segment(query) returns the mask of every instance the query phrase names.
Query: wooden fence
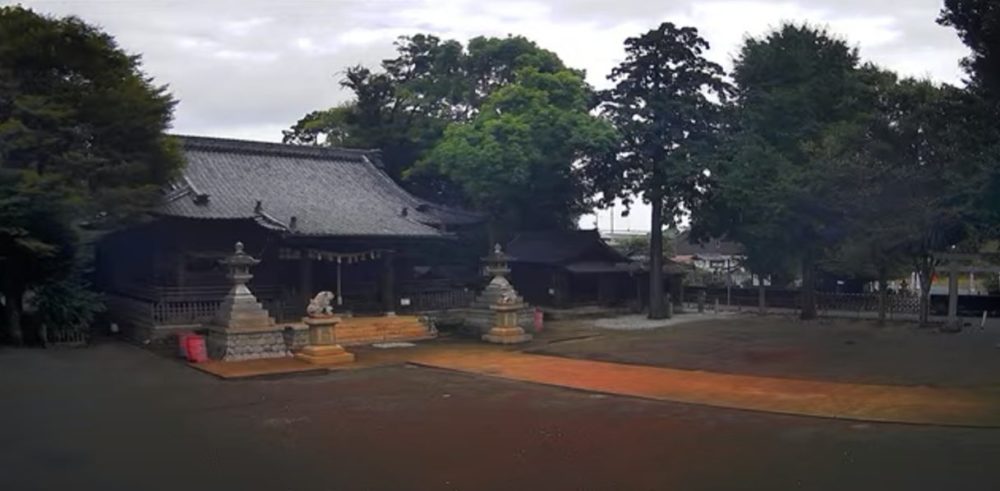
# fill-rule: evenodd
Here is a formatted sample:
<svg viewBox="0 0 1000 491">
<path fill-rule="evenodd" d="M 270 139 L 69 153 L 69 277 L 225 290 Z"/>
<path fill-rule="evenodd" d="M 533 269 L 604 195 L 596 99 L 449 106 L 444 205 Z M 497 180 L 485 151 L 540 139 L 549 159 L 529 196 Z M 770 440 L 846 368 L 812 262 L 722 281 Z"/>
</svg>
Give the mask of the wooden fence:
<svg viewBox="0 0 1000 491">
<path fill-rule="evenodd" d="M 817 292 L 817 310 L 821 313 L 828 312 L 877 313 L 879 304 L 878 293 L 841 293 Z M 741 309 L 756 309 L 758 305 L 758 290 L 754 288 L 734 288 L 730 290 L 723 288 L 687 288 L 685 294 L 685 302 L 695 302 L 700 291 L 705 291 L 706 301 L 710 306 L 717 299 L 722 306 L 728 305 Z M 985 310 L 989 316 L 1000 316 L 1000 297 L 992 296 L 970 296 L 964 295 L 959 297 L 959 315 L 980 315 Z M 920 299 L 916 293 L 890 293 L 887 297 L 886 313 L 890 316 L 897 314 L 915 316 L 919 314 Z M 765 304 L 767 308 L 790 309 L 799 309 L 801 305 L 799 290 L 767 289 L 765 293 Z M 931 315 L 945 315 L 947 311 L 947 295 L 932 295 L 930 301 Z"/>
<path fill-rule="evenodd" d="M 844 312 L 878 312 L 879 293 L 842 293 L 816 292 L 817 309 L 821 312 L 839 311 Z M 711 304 L 718 300 L 721 306 L 732 306 L 742 309 L 754 309 L 759 307 L 758 289 L 734 288 L 730 290 L 715 288 L 713 289 L 704 289 L 707 303 Z M 801 305 L 799 290 L 769 289 L 764 292 L 766 308 L 791 309 L 799 309 Z M 887 303 L 886 310 L 888 314 L 919 314 L 919 296 L 910 294 L 891 294 L 886 296 Z M 700 289 L 687 289 L 686 300 L 691 303 L 696 298 Z"/>
</svg>

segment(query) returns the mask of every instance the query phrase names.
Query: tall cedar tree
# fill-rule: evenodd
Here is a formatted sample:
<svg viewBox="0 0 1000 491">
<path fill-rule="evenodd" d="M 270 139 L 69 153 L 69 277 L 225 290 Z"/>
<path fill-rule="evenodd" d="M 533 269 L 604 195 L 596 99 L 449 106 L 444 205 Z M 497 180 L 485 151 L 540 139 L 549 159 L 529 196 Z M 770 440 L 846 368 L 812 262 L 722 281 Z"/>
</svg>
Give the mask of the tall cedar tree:
<svg viewBox="0 0 1000 491">
<path fill-rule="evenodd" d="M 26 266 L 44 258 L 63 257 L 74 241 L 64 233 L 85 220 L 93 225 L 110 225 L 139 215 L 155 203 L 160 187 L 171 179 L 182 164 L 175 145 L 165 136 L 175 103 L 164 87 L 155 86 L 140 70 L 139 58 L 123 52 L 110 36 L 76 18 L 49 18 L 20 7 L 0 7 L 0 169 L 4 174 L 1 201 L 4 215 L 12 218 L 0 232 L 0 267 L 9 335 L 15 343 L 21 341 L 20 316 L 24 291 L 47 277 L 68 273 L 70 266 L 40 269 Z"/>
<path fill-rule="evenodd" d="M 960 38 L 972 51 L 971 55 L 962 60 L 962 64 L 969 77 L 969 86 L 975 94 L 985 99 L 989 112 L 984 119 L 962 121 L 968 131 L 982 133 L 984 129 L 991 131 L 992 145 L 984 163 L 990 169 L 983 181 L 985 185 L 977 207 L 981 210 L 980 227 L 985 235 L 996 237 L 1000 234 L 1000 2 L 993 0 L 946 0 L 938 21 L 942 25 L 954 27 Z"/>
<path fill-rule="evenodd" d="M 944 6 L 938 19 L 939 24 L 956 28 L 960 38 L 972 51 L 971 55 L 963 59 L 962 65 L 969 77 L 970 87 L 987 94 L 993 99 L 1000 99 L 1000 3 L 995 0 L 944 0 Z"/>
<path fill-rule="evenodd" d="M 663 227 L 674 224 L 683 211 L 682 204 L 697 199 L 705 167 L 699 158 L 713 143 L 722 121 L 720 101 L 725 101 L 730 91 L 722 67 L 705 59 L 703 55 L 710 45 L 691 27 L 678 27 L 668 22 L 642 35 L 625 40 L 626 60 L 612 71 L 608 78 L 616 85 L 602 94 L 601 112 L 614 124 L 621 136 L 619 149 L 590 166 L 591 179 L 606 205 L 618 198 L 630 205 L 632 196 L 641 194 L 652 210 L 649 256 L 650 260 L 649 317 L 654 319 L 666 317 L 662 271 Z"/>
</svg>

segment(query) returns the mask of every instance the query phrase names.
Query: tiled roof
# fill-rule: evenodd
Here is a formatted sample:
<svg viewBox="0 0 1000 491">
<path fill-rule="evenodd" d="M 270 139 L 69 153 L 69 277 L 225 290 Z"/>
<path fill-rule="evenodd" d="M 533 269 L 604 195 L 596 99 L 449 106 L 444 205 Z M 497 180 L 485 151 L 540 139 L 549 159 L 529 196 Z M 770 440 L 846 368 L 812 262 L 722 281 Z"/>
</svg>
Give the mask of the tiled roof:
<svg viewBox="0 0 1000 491">
<path fill-rule="evenodd" d="M 301 146 L 203 137 L 179 136 L 187 164 L 181 177 L 168 192 L 159 213 L 169 216 L 206 219 L 252 219 L 262 226 L 295 234 L 318 236 L 393 236 L 432 237 L 444 235 L 434 225 L 455 225 L 481 222 L 480 215 L 435 205 L 411 195 L 396 184 L 381 170 L 377 152 L 361 150 Z"/>
<path fill-rule="evenodd" d="M 596 260 L 612 263 L 626 262 L 630 260 L 613 249 L 604 242 L 596 230 L 575 230 L 566 231 L 523 232 L 508 244 L 506 251 L 512 258 L 513 262 L 524 262 L 554 264 L 564 264 L 586 260 Z"/>
</svg>

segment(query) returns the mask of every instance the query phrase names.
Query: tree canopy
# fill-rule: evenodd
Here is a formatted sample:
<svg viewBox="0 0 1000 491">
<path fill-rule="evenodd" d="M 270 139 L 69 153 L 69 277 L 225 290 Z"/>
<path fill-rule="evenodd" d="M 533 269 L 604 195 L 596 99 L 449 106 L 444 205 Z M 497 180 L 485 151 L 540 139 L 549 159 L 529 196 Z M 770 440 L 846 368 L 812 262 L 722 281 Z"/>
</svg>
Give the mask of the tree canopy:
<svg viewBox="0 0 1000 491">
<path fill-rule="evenodd" d="M 476 208 L 488 212 L 496 224 L 505 228 L 499 233 L 509 233 L 519 229 L 574 228 L 577 217 L 593 208 L 579 167 L 593 155 L 604 153 L 616 143 L 616 135 L 610 125 L 590 114 L 592 103 L 591 90 L 577 73 L 565 69 L 551 74 L 530 67 L 517 73 L 513 82 L 495 91 L 484 102 L 472 121 L 451 123 L 443 137 L 413 171 L 420 172 L 432 171 L 445 176 L 460 186 L 465 195 Z"/>
<path fill-rule="evenodd" d="M 987 94 L 994 99 L 1000 99 L 1000 5 L 994 0 L 944 0 L 944 6 L 938 19 L 939 24 L 956 28 L 960 38 L 972 51 L 971 55 L 962 60 L 962 64 L 969 77 L 970 86 Z"/>
<path fill-rule="evenodd" d="M 985 170 L 981 153 L 988 143 L 962 122 L 980 111 L 967 93 L 949 86 L 940 86 L 926 80 L 900 79 L 890 72 L 872 70 L 871 86 L 877 98 L 866 122 L 831 134 L 824 143 L 823 154 L 841 171 L 840 196 L 848 233 L 835 252 L 844 253 L 855 270 L 868 267 L 879 281 L 884 294 L 890 273 L 912 270 L 920 274 L 924 315 L 932 275 L 939 260 L 938 253 L 974 234 L 979 214 L 975 203 L 981 191 L 980 178 Z"/>
<path fill-rule="evenodd" d="M 421 196 L 444 203 L 464 204 L 469 200 L 459 186 L 425 166 L 422 173 L 410 173 L 411 168 L 442 139 L 449 124 L 470 122 L 476 117 L 485 101 L 498 89 L 515 81 L 520 71 L 530 69 L 549 74 L 567 70 L 557 55 L 520 36 L 501 38 L 475 37 L 464 46 L 455 40 L 444 40 L 432 35 L 419 34 L 400 38 L 396 43 L 397 57 L 381 61 L 380 71 L 358 65 L 348 68 L 340 84 L 354 93 L 354 101 L 333 108 L 309 113 L 283 134 L 285 143 L 333 145 L 380 149 L 387 173 L 406 187 Z"/>
<path fill-rule="evenodd" d="M 985 129 L 991 132 L 992 144 L 984 155 L 989 166 L 988 173 L 983 179 L 985 185 L 977 208 L 986 215 L 984 223 L 991 234 L 1000 234 L 1000 123 L 1000 70 L 1000 4 L 991 0 L 946 0 L 938 21 L 942 25 L 954 27 L 963 43 L 973 52 L 961 62 L 969 78 L 968 82 L 974 94 L 983 98 L 989 112 L 983 115 L 983 111 L 978 111 L 979 119 L 962 121 L 963 125 L 970 130 L 981 134 Z"/>
<path fill-rule="evenodd" d="M 169 127 L 175 102 L 163 86 L 157 86 L 141 71 L 139 58 L 121 51 L 112 37 L 74 17 L 50 18 L 21 7 L 4 7 L 0 9 L 0 170 L 4 175 L 0 202 L 5 221 L 0 233 L 0 276 L 4 277 L 4 293 L 9 320 L 19 318 L 24 289 L 43 279 L 69 273 L 70 264 L 53 258 L 71 256 L 78 224 L 85 222 L 93 226 L 111 226 L 140 216 L 154 204 L 161 186 L 175 176 L 181 164 L 178 151 L 164 132 Z M 30 266 L 44 263 L 45 267 Z"/>
<path fill-rule="evenodd" d="M 803 318 L 815 317 L 814 281 L 816 264 L 826 245 L 834 243 L 846 233 L 846 217 L 840 204 L 838 181 L 839 169 L 817 152 L 830 133 L 864 122 L 873 95 L 865 82 L 857 51 L 825 31 L 805 25 L 785 24 L 762 38 L 750 38 L 745 42 L 735 62 L 733 77 L 737 87 L 726 140 L 717 153 L 709 196 L 699 207 L 693 220 L 702 233 L 726 236 L 744 244 L 751 255 L 750 266 L 760 269 L 780 268 L 791 257 L 799 262 L 803 281 Z"/>
</svg>

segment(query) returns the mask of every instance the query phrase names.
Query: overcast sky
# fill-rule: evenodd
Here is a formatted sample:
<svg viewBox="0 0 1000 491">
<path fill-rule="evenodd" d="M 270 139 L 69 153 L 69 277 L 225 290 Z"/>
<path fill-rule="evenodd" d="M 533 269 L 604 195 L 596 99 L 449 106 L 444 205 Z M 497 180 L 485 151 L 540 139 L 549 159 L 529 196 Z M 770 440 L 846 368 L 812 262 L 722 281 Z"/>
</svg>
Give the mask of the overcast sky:
<svg viewBox="0 0 1000 491">
<path fill-rule="evenodd" d="M 358 63 L 370 66 L 393 54 L 392 41 L 401 34 L 426 33 L 464 41 L 478 35 L 522 35 L 555 52 L 570 66 L 587 70 L 589 83 L 603 88 L 607 72 L 623 58 L 622 41 L 666 21 L 697 27 L 713 47 L 708 56 L 728 67 L 744 36 L 758 36 L 784 21 L 804 21 L 825 26 L 858 47 L 863 57 L 907 75 L 960 85 L 962 77 L 957 61 L 967 52 L 953 32 L 934 23 L 943 0 L 609 0 L 488 1 L 475 0 L 29 0 L 20 2 L 42 13 L 78 16 L 115 36 L 126 51 L 143 55 L 145 70 L 179 99 L 174 128 L 176 133 L 278 141 L 282 131 L 310 110 L 328 107 L 350 97 L 337 84 L 345 67 Z M 615 218 L 615 229 L 649 229 L 647 209 L 639 209 L 628 218 Z M 609 227 L 609 211 L 599 215 L 601 229 Z M 594 216 L 581 220 L 584 226 L 593 227 Z"/>
</svg>

